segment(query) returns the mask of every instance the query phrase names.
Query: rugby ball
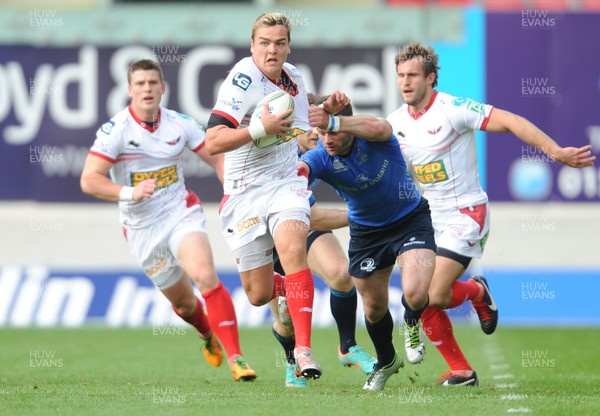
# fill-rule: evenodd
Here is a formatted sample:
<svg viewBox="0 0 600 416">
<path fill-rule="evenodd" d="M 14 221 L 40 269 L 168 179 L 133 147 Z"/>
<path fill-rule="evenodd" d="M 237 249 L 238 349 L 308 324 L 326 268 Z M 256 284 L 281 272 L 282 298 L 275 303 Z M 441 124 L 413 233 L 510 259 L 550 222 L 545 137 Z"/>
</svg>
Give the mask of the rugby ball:
<svg viewBox="0 0 600 416">
<path fill-rule="evenodd" d="M 276 91 L 264 97 L 256 106 L 251 117 L 251 124 L 253 119 L 260 119 L 263 114 L 263 107 L 264 103 L 268 103 L 268 109 L 270 114 L 279 114 L 292 108 L 291 114 L 285 119 L 293 119 L 295 116 L 295 106 L 293 97 L 289 94 L 283 91 Z M 287 137 L 284 135 L 271 134 L 255 140 L 254 142 L 257 147 L 263 148 L 275 145 L 280 143 Z"/>
</svg>

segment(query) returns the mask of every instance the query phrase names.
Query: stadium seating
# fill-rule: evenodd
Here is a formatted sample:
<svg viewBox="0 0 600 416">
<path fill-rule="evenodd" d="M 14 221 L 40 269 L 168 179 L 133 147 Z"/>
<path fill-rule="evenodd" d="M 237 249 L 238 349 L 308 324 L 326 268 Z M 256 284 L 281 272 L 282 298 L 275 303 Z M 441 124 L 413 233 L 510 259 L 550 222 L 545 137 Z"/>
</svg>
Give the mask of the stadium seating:
<svg viewBox="0 0 600 416">
<path fill-rule="evenodd" d="M 568 10 L 572 7 L 569 0 L 534 0 L 532 9 L 547 10 Z"/>
<path fill-rule="evenodd" d="M 600 11 L 600 0 L 580 0 L 581 2 L 580 4 L 581 10 L 588 11 Z"/>
</svg>

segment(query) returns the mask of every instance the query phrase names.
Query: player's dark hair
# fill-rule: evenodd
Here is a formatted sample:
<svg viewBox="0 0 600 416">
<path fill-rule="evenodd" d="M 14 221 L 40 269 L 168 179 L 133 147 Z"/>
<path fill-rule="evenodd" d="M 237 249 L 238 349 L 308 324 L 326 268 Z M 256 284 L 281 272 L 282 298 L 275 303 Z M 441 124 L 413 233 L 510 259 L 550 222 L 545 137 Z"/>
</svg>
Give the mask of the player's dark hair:
<svg viewBox="0 0 600 416">
<path fill-rule="evenodd" d="M 429 76 L 429 74 L 434 73 L 435 77 L 432 87 L 436 88 L 438 81 L 438 72 L 440 68 L 438 64 L 439 60 L 439 57 L 432 47 L 426 47 L 417 42 L 404 46 L 403 50 L 396 55 L 395 60 L 396 68 L 399 63 L 403 63 L 413 59 L 418 59 L 421 61 L 425 77 Z"/>
<path fill-rule="evenodd" d="M 314 94 L 309 92 L 307 95 L 309 104 L 318 106 L 319 105 L 325 101 L 328 96 Z"/>
<path fill-rule="evenodd" d="M 261 27 L 268 26 L 275 26 L 280 25 L 285 27 L 287 31 L 288 37 L 288 42 L 291 42 L 291 26 L 288 17 L 280 13 L 262 13 L 256 20 L 252 28 L 251 38 L 253 41 L 256 30 Z"/>
<path fill-rule="evenodd" d="M 159 74 L 159 76 L 161 83 L 164 82 L 164 75 L 161 67 L 159 63 L 150 59 L 143 59 L 132 63 L 129 67 L 127 75 L 128 84 L 131 84 L 131 77 L 132 73 L 141 70 L 156 70 Z"/>
</svg>

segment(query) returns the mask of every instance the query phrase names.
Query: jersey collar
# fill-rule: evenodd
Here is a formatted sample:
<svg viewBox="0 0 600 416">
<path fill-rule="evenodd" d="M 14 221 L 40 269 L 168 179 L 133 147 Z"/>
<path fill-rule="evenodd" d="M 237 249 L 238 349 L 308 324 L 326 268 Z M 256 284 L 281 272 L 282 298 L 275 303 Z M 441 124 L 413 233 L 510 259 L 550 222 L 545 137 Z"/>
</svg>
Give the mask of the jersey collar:
<svg viewBox="0 0 600 416">
<path fill-rule="evenodd" d="M 128 109 L 132 117 L 136 122 L 139 125 L 151 133 L 155 132 L 158 128 L 160 124 L 161 118 L 161 110 L 159 106 L 159 109 L 157 119 L 152 125 L 147 124 L 147 123 L 139 118 L 134 112 L 132 108 L 131 103 L 128 107 Z"/>
<path fill-rule="evenodd" d="M 428 110 L 433 104 L 438 93 L 436 90 L 434 90 L 430 101 L 423 109 L 416 114 L 413 113 L 410 106 L 408 106 L 408 112 L 411 117 L 416 120 L 426 113 Z"/>
</svg>

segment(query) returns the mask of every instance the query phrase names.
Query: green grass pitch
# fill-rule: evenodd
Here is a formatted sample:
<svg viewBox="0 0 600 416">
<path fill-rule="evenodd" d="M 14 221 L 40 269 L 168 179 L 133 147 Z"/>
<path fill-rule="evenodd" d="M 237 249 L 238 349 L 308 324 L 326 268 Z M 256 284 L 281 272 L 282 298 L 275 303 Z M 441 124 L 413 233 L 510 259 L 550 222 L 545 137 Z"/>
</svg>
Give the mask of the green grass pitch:
<svg viewBox="0 0 600 416">
<path fill-rule="evenodd" d="M 575 416 L 600 414 L 600 358 L 599 354 L 600 330 L 596 328 L 508 328 L 500 326 L 494 335 L 486 336 L 478 328 L 462 324 L 454 329 L 459 342 L 480 378 L 480 387 L 436 387 L 430 386 L 446 368 L 437 350 L 428 342 L 426 359 L 420 365 L 407 365 L 389 380 L 383 392 L 363 392 L 362 387 L 366 378 L 359 369 L 342 367 L 337 360 L 337 333 L 334 328 L 313 330 L 313 353 L 325 372 L 319 381 L 310 381 L 308 389 L 285 389 L 281 349 L 267 327 L 241 330 L 241 342 L 245 354 L 259 376 L 255 382 L 234 382 L 225 364 L 218 368 L 210 367 L 203 359 L 195 332 L 189 328 L 99 329 L 0 329 L 0 415 L 335 415 L 502 415 L 516 413 Z M 370 353 L 375 352 L 363 327 L 358 329 L 358 340 Z M 396 330 L 394 335 L 396 348 L 404 357 L 402 339 Z"/>
</svg>

